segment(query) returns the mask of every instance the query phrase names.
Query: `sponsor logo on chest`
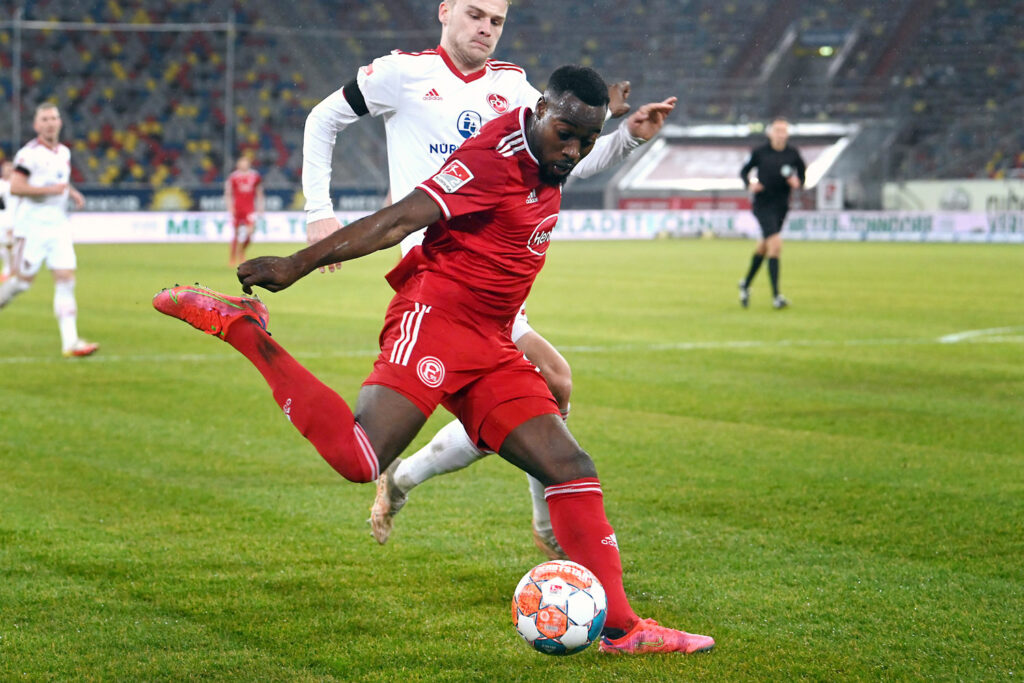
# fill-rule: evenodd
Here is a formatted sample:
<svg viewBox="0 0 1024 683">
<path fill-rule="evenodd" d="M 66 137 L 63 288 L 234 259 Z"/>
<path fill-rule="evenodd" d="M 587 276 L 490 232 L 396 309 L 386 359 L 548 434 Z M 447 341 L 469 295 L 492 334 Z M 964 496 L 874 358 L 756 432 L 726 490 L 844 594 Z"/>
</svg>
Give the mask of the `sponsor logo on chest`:
<svg viewBox="0 0 1024 683">
<path fill-rule="evenodd" d="M 547 216 L 539 222 L 533 231 L 526 245 L 529 252 L 537 256 L 544 256 L 550 244 L 551 238 L 551 234 L 557 223 L 558 217 L 558 213 Z"/>
</svg>

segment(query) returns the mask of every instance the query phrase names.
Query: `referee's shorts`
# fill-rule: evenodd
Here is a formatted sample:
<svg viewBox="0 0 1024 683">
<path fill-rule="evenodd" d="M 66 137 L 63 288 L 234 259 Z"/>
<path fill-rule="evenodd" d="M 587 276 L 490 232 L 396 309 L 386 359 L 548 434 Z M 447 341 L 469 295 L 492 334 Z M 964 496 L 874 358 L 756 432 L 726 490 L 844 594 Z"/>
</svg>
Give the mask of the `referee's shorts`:
<svg viewBox="0 0 1024 683">
<path fill-rule="evenodd" d="M 754 206 L 753 211 L 754 215 L 759 223 L 763 238 L 767 238 L 781 232 L 788 210 L 788 206 L 783 205 L 781 206 L 766 205 L 762 206 Z"/>
</svg>

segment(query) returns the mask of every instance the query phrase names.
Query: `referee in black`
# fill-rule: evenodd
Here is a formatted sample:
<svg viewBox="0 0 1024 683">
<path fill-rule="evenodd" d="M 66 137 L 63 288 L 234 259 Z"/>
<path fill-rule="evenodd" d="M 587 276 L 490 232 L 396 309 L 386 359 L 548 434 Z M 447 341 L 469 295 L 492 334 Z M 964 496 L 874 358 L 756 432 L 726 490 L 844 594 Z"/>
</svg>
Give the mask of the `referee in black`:
<svg viewBox="0 0 1024 683">
<path fill-rule="evenodd" d="M 805 164 L 797 149 L 788 144 L 789 124 L 785 118 L 775 117 L 768 130 L 768 142 L 752 150 L 751 156 L 739 173 L 744 184 L 753 194 L 753 212 L 759 223 L 762 234 L 756 248 L 746 277 L 739 282 L 739 300 L 744 309 L 749 305 L 750 285 L 766 256 L 773 294 L 772 306 L 776 309 L 783 309 L 790 303 L 779 291 L 780 258 L 782 243 L 781 231 L 788 211 L 791 190 L 802 188 L 805 181 Z M 755 167 L 757 171 L 753 180 L 748 176 Z"/>
</svg>

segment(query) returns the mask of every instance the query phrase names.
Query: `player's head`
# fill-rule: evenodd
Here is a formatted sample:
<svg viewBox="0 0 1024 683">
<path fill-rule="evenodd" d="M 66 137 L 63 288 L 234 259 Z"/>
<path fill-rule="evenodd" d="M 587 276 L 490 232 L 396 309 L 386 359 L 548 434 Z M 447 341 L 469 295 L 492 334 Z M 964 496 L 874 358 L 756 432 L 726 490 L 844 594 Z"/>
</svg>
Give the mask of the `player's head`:
<svg viewBox="0 0 1024 683">
<path fill-rule="evenodd" d="M 55 143 L 59 137 L 62 124 L 59 109 L 55 104 L 47 102 L 41 104 L 36 108 L 33 127 L 35 131 L 41 139 L 48 143 Z"/>
<path fill-rule="evenodd" d="M 458 67 L 472 71 L 482 68 L 487 60 L 494 52 L 502 33 L 508 9 L 508 0 L 443 0 L 439 7 L 439 20 L 442 25 L 441 45 L 456 63 Z"/>
<path fill-rule="evenodd" d="M 531 151 L 539 162 L 541 181 L 553 185 L 565 183 L 575 165 L 592 150 L 605 121 L 609 100 L 607 84 L 596 71 L 588 67 L 568 65 L 557 69 L 552 74 L 542 97 L 538 102 L 527 132 L 527 139 Z"/>
<path fill-rule="evenodd" d="M 250 170 L 252 165 L 251 160 L 247 155 L 241 155 L 236 161 L 236 169 L 243 172 L 246 172 Z"/>
<path fill-rule="evenodd" d="M 785 148 L 789 137 L 789 123 L 787 119 L 783 117 L 775 117 L 772 121 L 768 129 L 767 134 L 771 145 L 774 149 L 781 150 Z"/>
</svg>

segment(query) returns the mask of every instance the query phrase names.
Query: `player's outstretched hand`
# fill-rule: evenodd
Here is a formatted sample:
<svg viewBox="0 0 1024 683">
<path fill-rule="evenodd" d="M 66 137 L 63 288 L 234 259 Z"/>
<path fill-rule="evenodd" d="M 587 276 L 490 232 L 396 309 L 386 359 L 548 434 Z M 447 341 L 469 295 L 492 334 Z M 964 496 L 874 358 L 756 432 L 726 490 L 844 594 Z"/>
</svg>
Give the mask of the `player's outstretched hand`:
<svg viewBox="0 0 1024 683">
<path fill-rule="evenodd" d="M 627 100 L 629 95 L 631 86 L 629 81 L 620 81 L 608 86 L 608 92 L 610 101 L 608 107 L 611 114 L 612 118 L 619 118 L 628 113 L 631 107 Z"/>
<path fill-rule="evenodd" d="M 671 97 L 659 102 L 649 103 L 642 106 L 628 118 L 626 123 L 632 136 L 646 140 L 649 140 L 661 130 L 667 117 L 673 110 L 677 101 L 677 97 Z"/>
<path fill-rule="evenodd" d="M 290 257 L 263 256 L 243 262 L 237 269 L 237 276 L 245 294 L 252 294 L 252 287 L 259 286 L 271 292 L 277 292 L 286 288 L 302 277 L 303 273 L 296 268 L 294 260 Z"/>
<path fill-rule="evenodd" d="M 342 227 L 339 221 L 334 217 L 329 217 L 308 223 L 306 228 L 307 236 L 307 244 L 311 245 L 320 241 Z M 319 268 L 319 272 L 323 273 L 328 271 L 333 272 L 341 269 L 342 263 L 338 263 Z"/>
</svg>

